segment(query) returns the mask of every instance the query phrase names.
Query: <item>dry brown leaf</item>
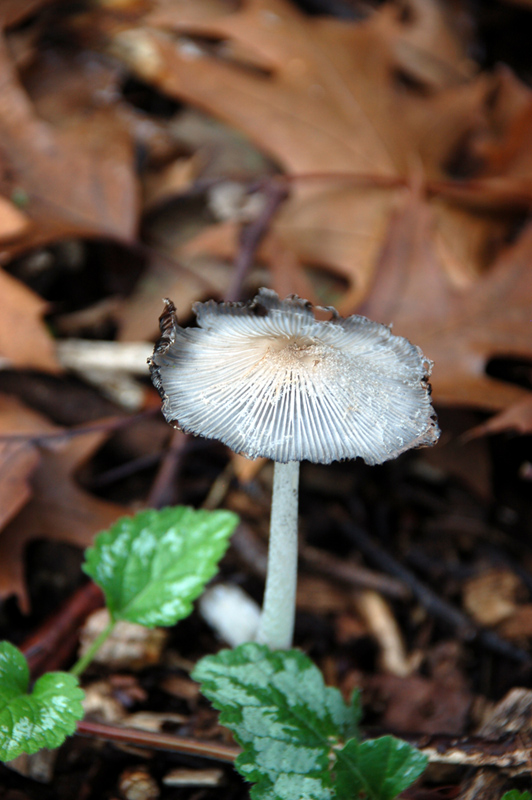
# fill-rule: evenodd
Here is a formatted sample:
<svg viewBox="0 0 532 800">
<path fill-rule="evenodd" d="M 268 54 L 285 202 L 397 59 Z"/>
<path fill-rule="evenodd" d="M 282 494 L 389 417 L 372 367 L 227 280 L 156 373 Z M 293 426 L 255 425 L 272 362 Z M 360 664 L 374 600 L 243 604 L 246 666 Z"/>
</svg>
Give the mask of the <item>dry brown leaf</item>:
<svg viewBox="0 0 532 800">
<path fill-rule="evenodd" d="M 26 232 L 30 224 L 29 220 L 24 213 L 20 211 L 17 207 L 3 197 L 0 197 L 0 242 L 8 241 L 17 237 Z"/>
<path fill-rule="evenodd" d="M 29 542 L 38 539 L 51 539 L 71 543 L 83 548 L 89 546 L 97 532 L 108 527 L 120 516 L 129 513 L 126 508 L 97 498 L 81 488 L 74 477 L 79 467 L 85 463 L 102 444 L 107 436 L 106 432 L 96 432 L 56 441 L 40 445 L 41 460 L 32 477 L 32 497 L 22 510 L 0 534 L 0 599 L 16 593 L 23 612 L 29 611 L 29 600 L 24 580 L 24 551 Z"/>
<path fill-rule="evenodd" d="M 525 388 L 488 376 L 485 370 L 487 362 L 494 357 L 532 357 L 532 339 L 530 335 L 530 309 L 532 305 L 532 273 L 529 266 L 532 256 L 532 225 L 528 225 L 514 245 L 501 255 L 492 269 L 472 286 L 461 290 L 450 285 L 443 269 L 433 236 L 434 218 L 428 206 L 413 192 L 405 201 L 402 211 L 396 215 L 384 244 L 373 288 L 359 311 L 379 321 L 394 324 L 394 333 L 403 335 L 415 342 L 435 364 L 431 380 L 436 402 L 499 410 L 521 401 L 530 395 Z"/>
<path fill-rule="evenodd" d="M 9 522 L 24 505 L 31 495 L 29 480 L 40 459 L 39 454 L 35 448 L 28 444 L 0 442 L 0 530 Z"/>
<path fill-rule="evenodd" d="M 2 76 L 0 91 L 0 163 L 3 167 L 4 195 L 22 191 L 27 201 L 24 209 L 34 224 L 23 240 L 3 247 L 2 257 L 4 261 L 15 252 L 69 236 L 106 236 L 129 240 L 134 236 L 138 212 L 138 192 L 133 167 L 133 144 L 126 126 L 117 124 L 116 112 L 111 106 L 94 100 L 92 107 L 85 107 L 83 115 L 73 113 L 68 125 L 57 126 L 39 117 L 28 95 L 22 88 L 4 38 L 0 37 L 0 69 Z M 85 80 L 90 83 L 91 77 L 90 65 L 85 65 Z"/>
<path fill-rule="evenodd" d="M 4 365 L 25 368 L 32 368 L 50 371 L 57 371 L 59 366 L 54 353 L 53 341 L 42 319 L 47 304 L 32 291 L 19 281 L 0 269 L 0 360 Z"/>
<path fill-rule="evenodd" d="M 528 603 L 517 606 L 514 610 L 514 613 L 502 622 L 498 627 L 497 631 L 503 638 L 522 640 L 532 638 L 532 604 Z"/>
<path fill-rule="evenodd" d="M 126 621 L 119 621 L 113 629 L 112 633 L 99 649 L 94 659 L 97 663 L 104 664 L 110 670 L 141 670 L 148 666 L 160 663 L 162 651 L 168 637 L 167 632 L 160 628 L 150 628 Z M 110 615 L 107 608 L 95 610 L 86 620 L 80 633 L 80 645 L 78 657 L 82 657 L 90 650 L 96 639 L 110 625 Z"/>
<path fill-rule="evenodd" d="M 522 435 L 528 434 L 532 432 L 532 395 L 528 395 L 508 408 L 505 409 L 474 428 L 468 432 L 467 436 L 472 438 L 509 431 L 514 431 Z"/>
<path fill-rule="evenodd" d="M 377 693 L 378 703 L 384 705 L 386 710 L 380 722 L 384 728 L 405 732 L 428 733 L 445 733 L 459 735 L 464 732 L 473 697 L 466 687 L 450 685 L 444 680 L 427 678 L 415 674 L 404 677 L 385 674 L 372 676 L 367 683 L 368 689 Z"/>
<path fill-rule="evenodd" d="M 259 247 L 256 260 L 268 264 L 271 272 L 271 287 L 282 297 L 295 293 L 317 305 L 317 298 L 310 282 L 301 268 L 301 264 L 293 250 L 288 247 L 273 231 L 265 239 Z M 182 249 L 183 254 L 187 256 L 196 256 L 207 255 L 230 262 L 238 245 L 241 227 L 233 220 L 210 226 L 184 245 Z"/>
<path fill-rule="evenodd" d="M 2 0 L 0 11 L 0 29 L 19 24 L 26 18 L 37 13 L 42 8 L 52 3 L 54 0 Z"/>
<path fill-rule="evenodd" d="M 235 13 L 218 3 L 161 0 L 137 27 L 124 30 L 109 25 L 114 49 L 141 77 L 171 95 L 187 100 L 239 128 L 290 172 L 357 174 L 357 182 L 297 182 L 292 198 L 278 216 L 275 227 L 286 243 L 304 262 L 335 267 L 350 283 L 349 306 L 353 306 L 367 287 L 394 202 L 393 187 L 415 168 L 430 178 L 444 178 L 450 162 L 467 140 L 488 126 L 485 106 L 491 83 L 486 77 L 471 78 L 472 69 L 445 5 L 434 1 L 415 4 L 414 22 L 405 23 L 396 4 L 389 2 L 362 22 L 354 24 L 307 17 L 284 0 L 246 0 Z M 459 283 L 470 279 L 486 267 L 486 252 L 493 253 L 493 242 L 500 243 L 506 223 L 477 215 L 471 209 L 438 205 L 441 258 L 448 273 Z M 225 46 L 212 56 L 188 35 L 224 40 Z"/>
<path fill-rule="evenodd" d="M 519 594 L 522 594 L 523 587 L 518 577 L 512 571 L 501 569 L 490 569 L 466 581 L 463 587 L 463 601 L 465 609 L 477 623 L 483 626 L 494 626 L 512 617 L 517 608 Z"/>
<path fill-rule="evenodd" d="M 41 415 L 25 406 L 16 397 L 0 394 L 0 532 L 25 504 L 31 496 L 30 478 L 40 461 L 40 455 L 37 447 L 28 440 L 30 436 L 53 433 L 58 429 Z M 27 434 L 28 439 L 18 438 Z"/>
</svg>

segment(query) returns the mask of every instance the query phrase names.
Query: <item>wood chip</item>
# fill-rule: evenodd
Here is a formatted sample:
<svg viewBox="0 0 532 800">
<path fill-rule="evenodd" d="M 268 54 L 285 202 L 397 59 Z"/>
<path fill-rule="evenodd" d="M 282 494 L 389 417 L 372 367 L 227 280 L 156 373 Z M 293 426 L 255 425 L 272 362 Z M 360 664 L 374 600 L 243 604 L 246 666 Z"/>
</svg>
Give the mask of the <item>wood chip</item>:
<svg viewBox="0 0 532 800">
<path fill-rule="evenodd" d="M 163 777 L 162 781 L 164 785 L 174 787 L 208 787 L 219 786 L 223 780 L 224 774 L 222 770 L 213 768 L 200 770 L 181 768 L 177 768 L 168 773 Z"/>
</svg>

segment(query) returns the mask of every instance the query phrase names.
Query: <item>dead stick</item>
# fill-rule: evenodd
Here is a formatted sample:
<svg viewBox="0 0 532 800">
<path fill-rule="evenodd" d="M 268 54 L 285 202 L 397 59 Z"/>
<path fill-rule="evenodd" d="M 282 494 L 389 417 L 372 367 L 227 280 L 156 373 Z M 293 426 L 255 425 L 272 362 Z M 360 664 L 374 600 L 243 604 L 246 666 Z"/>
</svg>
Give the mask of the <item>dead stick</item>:
<svg viewBox="0 0 532 800">
<path fill-rule="evenodd" d="M 480 736 L 462 737 L 455 737 L 443 734 L 427 735 L 414 735 L 397 733 L 396 735 L 413 745 L 428 757 L 431 763 L 451 764 L 478 767 L 478 768 L 493 767 L 507 769 L 530 764 L 530 756 L 532 745 L 532 740 L 530 736 L 524 736 L 520 733 L 509 735 L 500 739 L 492 739 Z"/>
<path fill-rule="evenodd" d="M 133 415 L 122 417 L 114 417 L 90 424 L 60 429 L 56 431 L 48 433 L 26 433 L 0 434 L 0 442 L 14 442 L 21 441 L 37 445 L 45 444 L 49 441 L 57 441 L 63 439 L 67 440 L 78 436 L 87 435 L 100 432 L 113 432 L 129 426 L 145 418 L 153 416 L 159 413 L 159 408 L 143 411 Z"/>
<path fill-rule="evenodd" d="M 488 650 L 522 663 L 529 663 L 531 659 L 530 654 L 506 642 L 494 632 L 478 628 L 470 618 L 438 595 L 421 581 L 407 568 L 401 564 L 378 544 L 360 527 L 346 520 L 343 512 L 339 511 L 337 517 L 341 528 L 363 553 L 367 557 L 385 571 L 393 575 L 408 585 L 414 597 L 429 613 L 451 625 L 460 639 L 467 642 L 476 641 Z"/>
<path fill-rule="evenodd" d="M 168 734 L 110 725 L 86 720 L 81 720 L 77 726 L 77 733 L 81 735 L 138 746 L 154 749 L 193 755 L 224 762 L 232 763 L 242 750 L 238 747 L 177 736 Z"/>
<path fill-rule="evenodd" d="M 151 487 L 147 502 L 147 507 L 159 509 L 176 501 L 176 483 L 183 459 L 184 454 L 189 440 L 182 432 L 176 430 L 171 433 L 170 441 Z"/>
<path fill-rule="evenodd" d="M 77 644 L 80 624 L 87 618 L 90 613 L 104 605 L 104 598 L 101 590 L 93 582 L 88 582 L 79 589 L 23 643 L 21 649 L 27 659 L 32 676 L 63 667 L 65 662 L 72 654 Z"/>
<path fill-rule="evenodd" d="M 241 232 L 239 247 L 235 262 L 235 267 L 232 281 L 226 296 L 226 301 L 233 302 L 240 300 L 244 280 L 251 267 L 258 248 L 281 204 L 289 194 L 285 183 L 277 180 L 272 180 L 266 184 L 264 191 L 265 203 L 261 212 L 255 220 L 243 228 Z"/>
<path fill-rule="evenodd" d="M 491 767 L 506 769 L 529 765 L 531 744 L 530 737 L 524 737 L 520 734 L 508 736 L 502 739 L 491 739 L 478 736 L 466 737 L 455 737 L 443 734 L 427 735 L 399 734 L 395 734 L 412 744 L 428 757 L 431 763 L 453 764 L 480 768 Z M 85 720 L 78 723 L 77 734 L 162 751 L 178 752 L 232 764 L 241 751 L 239 747 L 139 729 L 123 727 Z"/>
</svg>

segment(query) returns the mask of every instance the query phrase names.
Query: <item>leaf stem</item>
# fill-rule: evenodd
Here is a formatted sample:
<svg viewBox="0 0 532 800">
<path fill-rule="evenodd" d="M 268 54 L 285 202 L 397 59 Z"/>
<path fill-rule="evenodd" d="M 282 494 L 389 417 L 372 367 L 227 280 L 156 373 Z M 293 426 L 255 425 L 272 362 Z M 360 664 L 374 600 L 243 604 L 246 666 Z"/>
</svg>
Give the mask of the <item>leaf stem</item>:
<svg viewBox="0 0 532 800">
<path fill-rule="evenodd" d="M 96 653 L 112 632 L 117 621 L 111 620 L 109 624 L 102 631 L 96 638 L 88 649 L 76 662 L 69 671 L 73 676 L 79 676 L 87 667 L 93 659 Z"/>
</svg>

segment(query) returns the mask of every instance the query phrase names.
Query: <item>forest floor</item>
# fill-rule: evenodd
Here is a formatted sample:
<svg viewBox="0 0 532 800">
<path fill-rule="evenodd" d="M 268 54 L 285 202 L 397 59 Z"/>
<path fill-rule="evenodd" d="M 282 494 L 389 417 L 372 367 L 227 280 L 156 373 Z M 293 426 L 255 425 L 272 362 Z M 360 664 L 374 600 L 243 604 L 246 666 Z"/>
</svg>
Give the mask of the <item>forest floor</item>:
<svg viewBox="0 0 532 800">
<path fill-rule="evenodd" d="M 26 652 L 33 676 L 73 665 L 81 632 L 94 623 L 104 600 L 81 572 L 83 550 L 121 515 L 172 504 L 233 510 L 242 520 L 214 583 L 246 592 L 249 602 L 262 603 L 273 469 L 267 460 L 248 461 L 216 442 L 186 436 L 166 425 L 147 369 L 165 296 L 174 300 L 180 324 L 194 324 L 194 301 L 249 300 L 261 286 L 392 325 L 433 360 L 432 395 L 442 433 L 438 444 L 372 468 L 359 461 L 301 465 L 300 562 L 295 641 L 346 698 L 361 688 L 364 736 L 391 732 L 415 744 L 430 756 L 429 768 L 405 798 L 500 798 L 507 789 L 532 789 L 532 163 L 532 2 L 398 0 L 374 4 L 353 0 L 176 0 L 0 0 L 0 619 L 0 635 Z M 127 632 L 83 674 L 87 719 L 61 749 L 0 765 L 0 800 L 231 800 L 250 791 L 215 747 L 234 743 L 189 675 L 196 660 L 229 644 L 199 604 L 190 617 L 164 632 Z M 223 623 L 239 637 L 239 610 Z M 182 737 L 193 743 L 187 753 L 178 747 Z M 213 744 L 207 756 L 193 741 Z"/>
</svg>

